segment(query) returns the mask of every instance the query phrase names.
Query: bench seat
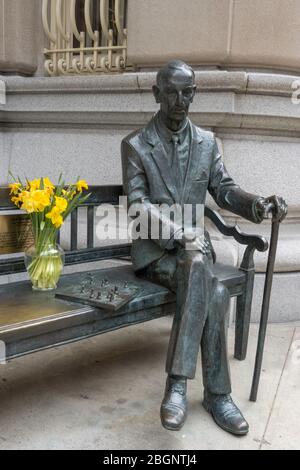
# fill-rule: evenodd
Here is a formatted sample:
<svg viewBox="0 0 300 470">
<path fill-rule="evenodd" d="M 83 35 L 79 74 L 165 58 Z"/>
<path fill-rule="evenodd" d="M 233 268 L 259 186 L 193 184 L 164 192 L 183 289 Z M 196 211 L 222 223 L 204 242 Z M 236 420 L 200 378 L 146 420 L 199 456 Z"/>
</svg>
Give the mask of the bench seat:
<svg viewBox="0 0 300 470">
<path fill-rule="evenodd" d="M 0 311 L 0 340 L 5 342 L 7 360 L 16 357 L 36 351 L 85 338 L 133 324 L 150 320 L 174 313 L 175 297 L 168 289 L 136 276 L 131 265 L 126 265 L 89 271 L 97 278 L 105 278 L 112 282 L 119 280 L 125 280 L 135 284 L 139 289 L 136 297 L 118 311 L 106 310 L 60 299 L 55 297 L 55 292 L 33 292 L 30 281 L 23 281 L 0 286 L 0 293 L 1 302 Z M 245 273 L 237 268 L 216 263 L 213 268 L 216 275 L 229 289 L 231 296 L 242 295 L 245 279 Z M 80 283 L 85 273 L 80 272 L 62 276 L 59 282 L 59 287 Z"/>
</svg>

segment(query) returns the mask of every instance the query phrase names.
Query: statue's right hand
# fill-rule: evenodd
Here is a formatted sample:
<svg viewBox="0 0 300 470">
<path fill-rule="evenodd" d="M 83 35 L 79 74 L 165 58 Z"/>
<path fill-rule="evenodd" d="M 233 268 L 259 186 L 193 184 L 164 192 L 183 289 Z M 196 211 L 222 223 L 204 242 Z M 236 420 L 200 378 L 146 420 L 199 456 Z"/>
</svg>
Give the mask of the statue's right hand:
<svg viewBox="0 0 300 470">
<path fill-rule="evenodd" d="M 185 230 L 184 232 L 183 228 L 181 231 L 176 233 L 175 243 L 180 246 L 184 248 L 186 248 L 186 245 L 191 243 L 195 241 L 196 239 L 196 235 L 194 231 L 190 230 Z"/>
<path fill-rule="evenodd" d="M 192 230 L 186 230 L 181 232 L 180 237 L 179 237 L 175 240 L 176 244 L 177 244 L 183 248 L 188 251 L 197 251 L 203 254 L 208 254 L 211 250 L 210 243 L 201 237 L 197 236 L 196 232 L 195 231 L 191 229 Z"/>
<path fill-rule="evenodd" d="M 195 239 L 195 240 L 191 242 L 187 242 L 185 248 L 187 249 L 185 250 L 197 251 L 201 252 L 203 254 L 207 254 L 210 252 L 210 248 L 209 243 L 198 238 Z"/>
<path fill-rule="evenodd" d="M 185 249 L 189 251 L 198 251 L 202 253 L 203 254 L 208 254 L 210 251 L 210 246 L 208 242 L 199 237 L 197 237 L 192 240 L 190 239 L 186 239 L 185 244 Z"/>
</svg>

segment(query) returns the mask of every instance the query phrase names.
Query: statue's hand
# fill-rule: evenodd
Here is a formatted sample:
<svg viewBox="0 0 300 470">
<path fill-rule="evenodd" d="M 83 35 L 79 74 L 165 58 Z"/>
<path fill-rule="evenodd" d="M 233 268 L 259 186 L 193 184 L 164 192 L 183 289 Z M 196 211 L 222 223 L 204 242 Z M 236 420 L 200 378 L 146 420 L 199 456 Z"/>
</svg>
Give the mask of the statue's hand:
<svg viewBox="0 0 300 470">
<path fill-rule="evenodd" d="M 194 240 L 186 243 L 185 248 L 187 250 L 194 251 L 198 251 L 203 254 L 209 254 L 210 250 L 210 246 L 208 242 L 206 240 L 202 241 L 199 237 Z"/>
<path fill-rule="evenodd" d="M 186 250 L 191 251 L 198 251 L 202 253 L 203 254 L 208 254 L 210 251 L 210 245 L 207 241 L 202 239 L 202 236 L 201 238 L 194 235 L 194 236 L 190 233 L 187 234 L 185 233 L 182 238 L 182 245 Z"/>
<path fill-rule="evenodd" d="M 203 254 L 208 254 L 211 250 L 209 242 L 202 238 L 198 236 L 195 230 L 191 229 L 186 229 L 179 234 L 178 233 L 175 242 L 178 246 L 184 247 L 183 248 L 188 251 L 197 251 Z"/>
<path fill-rule="evenodd" d="M 275 195 L 265 198 L 261 198 L 257 201 L 256 206 L 256 210 L 258 215 L 261 220 L 269 218 L 269 214 L 272 214 L 280 223 L 284 220 L 287 214 L 288 207 L 284 199 Z"/>
</svg>

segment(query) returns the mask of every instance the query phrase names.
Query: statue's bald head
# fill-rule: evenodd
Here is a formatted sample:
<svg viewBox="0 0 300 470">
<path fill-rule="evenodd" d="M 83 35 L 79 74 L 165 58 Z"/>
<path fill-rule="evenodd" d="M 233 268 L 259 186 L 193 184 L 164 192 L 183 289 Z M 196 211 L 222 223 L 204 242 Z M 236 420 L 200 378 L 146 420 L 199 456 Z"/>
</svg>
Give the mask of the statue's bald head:
<svg viewBox="0 0 300 470">
<path fill-rule="evenodd" d="M 156 79 L 156 83 L 159 88 L 163 87 L 164 83 L 166 83 L 170 77 L 171 76 L 176 73 L 181 73 L 190 77 L 194 83 L 194 81 L 195 75 L 193 69 L 188 65 L 184 62 L 180 60 L 173 60 L 171 61 L 165 65 L 158 71 Z"/>
</svg>

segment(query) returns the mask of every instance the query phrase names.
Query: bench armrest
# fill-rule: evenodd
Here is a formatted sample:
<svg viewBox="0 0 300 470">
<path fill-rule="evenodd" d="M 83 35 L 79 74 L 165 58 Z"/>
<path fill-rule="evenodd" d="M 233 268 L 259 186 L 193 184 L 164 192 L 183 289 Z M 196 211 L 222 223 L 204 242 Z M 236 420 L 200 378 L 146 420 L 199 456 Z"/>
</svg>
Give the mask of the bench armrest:
<svg viewBox="0 0 300 470">
<path fill-rule="evenodd" d="M 247 234 L 241 231 L 237 224 L 233 226 L 227 224 L 218 212 L 206 206 L 205 207 L 205 216 L 209 218 L 223 235 L 228 236 L 232 236 L 237 242 L 241 244 L 250 246 L 252 248 L 262 252 L 266 251 L 268 248 L 268 241 L 264 237 L 257 235 Z"/>
</svg>

